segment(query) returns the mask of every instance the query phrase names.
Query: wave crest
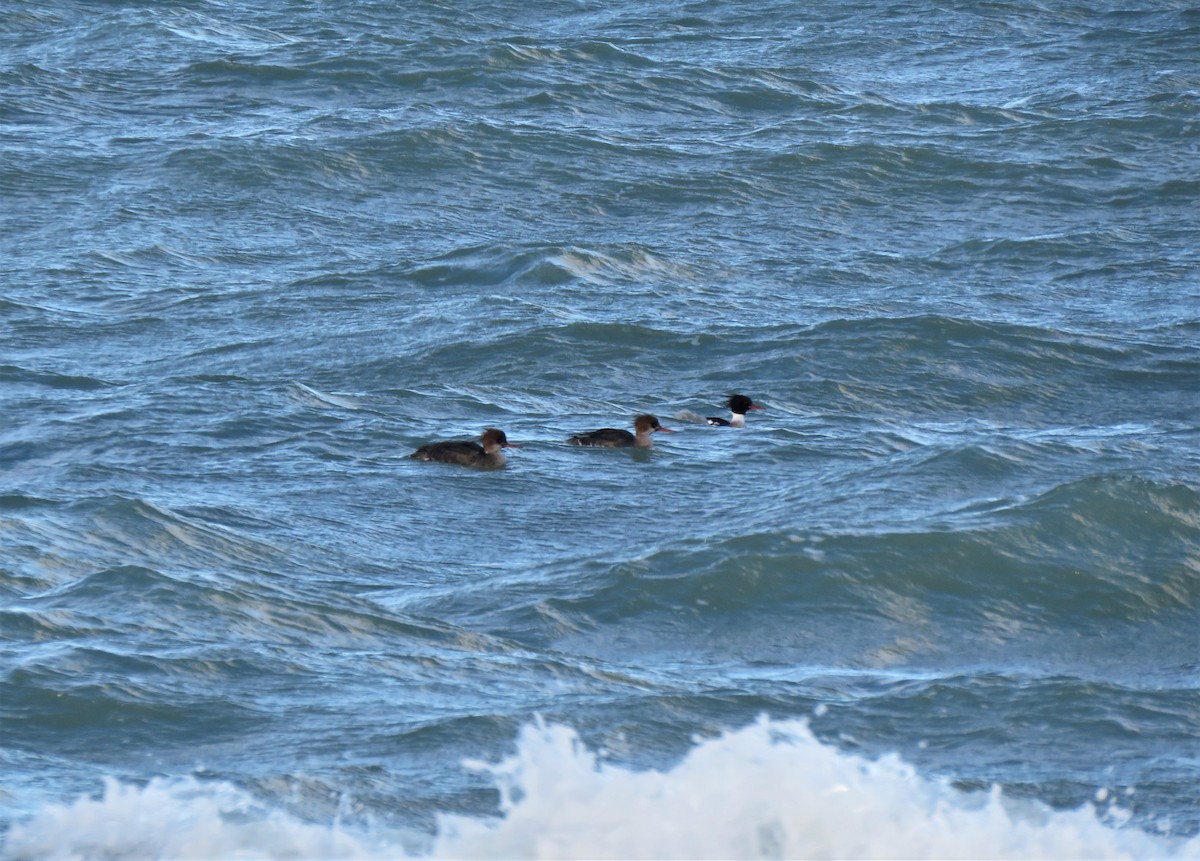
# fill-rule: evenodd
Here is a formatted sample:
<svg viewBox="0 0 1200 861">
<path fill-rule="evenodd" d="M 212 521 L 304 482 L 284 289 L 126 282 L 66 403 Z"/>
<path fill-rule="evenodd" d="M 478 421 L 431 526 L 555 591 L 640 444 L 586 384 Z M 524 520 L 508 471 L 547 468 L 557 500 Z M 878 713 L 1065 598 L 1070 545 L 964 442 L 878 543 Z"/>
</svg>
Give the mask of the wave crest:
<svg viewBox="0 0 1200 861">
<path fill-rule="evenodd" d="M 637 771 L 605 761 L 604 752 L 587 748 L 572 728 L 538 722 L 522 729 L 515 754 L 499 763 L 466 763 L 489 777 L 501 793 L 500 817 L 442 814 L 432 840 L 382 825 L 307 821 L 227 783 L 157 778 L 141 788 L 108 780 L 100 797 L 47 805 L 10 830 L 4 850 L 9 858 L 141 857 L 450 858 L 783 858 L 787 857 L 1066 858 L 1196 857 L 1200 839 L 1173 839 L 1122 826 L 1126 818 L 1107 791 L 1097 792 L 1097 809 L 1056 811 L 1038 803 L 1012 800 L 995 788 L 986 793 L 966 793 L 941 780 L 925 778 L 893 754 L 871 761 L 822 745 L 802 722 L 761 720 L 745 728 L 700 742 L 668 771 Z"/>
</svg>

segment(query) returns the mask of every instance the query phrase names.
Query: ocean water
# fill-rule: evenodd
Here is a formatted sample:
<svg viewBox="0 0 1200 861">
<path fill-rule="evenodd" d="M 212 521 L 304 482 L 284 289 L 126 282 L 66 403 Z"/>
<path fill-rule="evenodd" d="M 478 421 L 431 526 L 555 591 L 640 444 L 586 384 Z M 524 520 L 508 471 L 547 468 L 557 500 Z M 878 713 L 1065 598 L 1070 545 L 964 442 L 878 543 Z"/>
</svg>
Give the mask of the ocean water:
<svg viewBox="0 0 1200 861">
<path fill-rule="evenodd" d="M 801 858 L 1200 858 L 1200 8 L 1193 3 L 728 3 L 243 0 L 15 0 L 0 26 L 0 858 L 15 859 L 524 857 Z M 491 425 L 520 445 L 503 471 L 479 471 L 407 459 L 424 442 L 475 437 Z M 587 450 L 565 444 L 573 432 L 628 424 L 641 411 L 674 428 L 647 451 Z M 705 427 L 688 416 L 722 415 L 734 391 L 764 405 L 741 430 Z"/>
</svg>

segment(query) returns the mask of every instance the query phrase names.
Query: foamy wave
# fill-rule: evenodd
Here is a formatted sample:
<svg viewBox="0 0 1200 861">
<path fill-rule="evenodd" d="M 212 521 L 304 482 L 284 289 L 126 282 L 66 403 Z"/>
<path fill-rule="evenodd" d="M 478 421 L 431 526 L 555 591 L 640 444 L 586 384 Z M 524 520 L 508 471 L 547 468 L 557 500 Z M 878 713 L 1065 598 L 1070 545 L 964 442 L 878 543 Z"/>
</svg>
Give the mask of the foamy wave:
<svg viewBox="0 0 1200 861">
<path fill-rule="evenodd" d="M 281 811 L 270 808 L 230 784 L 183 779 L 154 779 L 143 787 L 106 780 L 101 798 L 82 798 L 65 805 L 51 805 L 11 829 L 1 857 L 15 861 L 79 861 L 131 859 L 304 859 L 344 859 L 395 858 L 399 850 L 380 851 L 367 835 L 353 835 L 341 827 L 305 823 Z"/>
<path fill-rule="evenodd" d="M 1200 838 L 1170 840 L 1121 826 L 1121 817 L 1110 811 L 1103 822 L 1091 809 L 1057 812 L 1039 804 L 1006 799 L 1000 791 L 969 794 L 921 776 L 893 755 L 871 762 L 818 743 L 803 723 L 762 720 L 744 729 L 700 742 L 673 770 L 640 772 L 607 763 L 568 727 L 537 723 L 521 730 L 515 755 L 497 764 L 472 763 L 467 766 L 490 773 L 501 792 L 501 817 L 440 816 L 436 835 L 418 847 L 412 834 L 306 823 L 266 806 L 228 784 L 201 783 L 193 779 L 156 780 L 141 788 L 109 782 L 102 797 L 47 808 L 11 829 L 4 852 L 5 858 L 412 858 L 1143 858 L 1200 857 Z"/>
<path fill-rule="evenodd" d="M 1178 847 L 1137 830 L 1121 830 L 1102 823 L 1091 809 L 1055 813 L 1044 806 L 1005 799 L 999 791 L 970 795 L 922 777 L 893 755 L 871 762 L 820 744 L 803 723 L 765 721 L 699 744 L 670 772 L 636 772 L 607 764 L 581 744 L 574 730 L 559 726 L 531 726 L 522 731 L 515 756 L 489 767 L 502 793 L 502 820 L 442 817 L 434 854 L 443 857 L 600 858 L 1120 858 L 1163 857 L 1200 850 L 1200 839 Z"/>
</svg>

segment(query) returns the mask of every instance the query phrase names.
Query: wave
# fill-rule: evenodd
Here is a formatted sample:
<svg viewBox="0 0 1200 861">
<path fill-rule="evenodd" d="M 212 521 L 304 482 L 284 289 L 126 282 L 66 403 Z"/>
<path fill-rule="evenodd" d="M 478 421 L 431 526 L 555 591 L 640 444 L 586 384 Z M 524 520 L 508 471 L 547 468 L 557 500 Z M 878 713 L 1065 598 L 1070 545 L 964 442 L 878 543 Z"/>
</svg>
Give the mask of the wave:
<svg viewBox="0 0 1200 861">
<path fill-rule="evenodd" d="M 63 374 L 26 368 L 12 365 L 0 365 L 0 383 L 11 384 L 25 384 L 53 389 L 83 391 L 95 391 L 121 385 L 112 381 L 84 375 Z"/>
<path fill-rule="evenodd" d="M 507 391 L 513 379 L 532 379 L 564 399 L 594 391 L 608 401 L 638 396 L 667 401 L 671 415 L 682 405 L 669 399 L 693 397 L 712 384 L 723 390 L 752 383 L 757 395 L 790 412 L 881 418 L 893 423 L 936 417 L 940 422 L 970 417 L 1013 428 L 1033 419 L 1042 427 L 1050 416 L 1066 416 L 1073 427 L 1103 427 L 1136 419 L 1150 429 L 1189 420 L 1194 413 L 1190 388 L 1200 369 L 1185 327 L 1163 331 L 1150 340 L 1065 331 L 1017 323 L 929 315 L 831 320 L 810 325 L 772 323 L 741 327 L 703 319 L 708 306 L 700 295 L 677 315 L 636 316 L 622 303 L 583 320 L 569 310 L 569 296 L 586 293 L 598 279 L 620 279 L 630 301 L 668 293 L 663 281 L 688 277 L 668 267 L 648 283 L 636 283 L 638 268 L 662 266 L 654 257 L 613 260 L 601 254 L 540 250 L 467 256 L 419 272 L 429 284 L 466 285 L 474 281 L 504 289 L 495 295 L 473 296 L 469 302 L 488 305 L 493 324 L 484 339 L 449 316 L 463 303 L 454 290 L 418 308 L 413 319 L 429 323 L 408 341 L 406 355 L 355 369 L 365 380 L 391 378 L 413 388 L 431 377 L 452 385 L 465 381 Z M 531 278 L 562 281 L 557 301 L 511 291 Z"/>
<path fill-rule="evenodd" d="M 521 69 L 531 66 L 541 67 L 559 65 L 581 66 L 591 68 L 597 65 L 624 70 L 654 68 L 658 65 L 654 60 L 637 53 L 628 46 L 622 47 L 610 42 L 586 40 L 570 42 L 561 46 L 544 45 L 530 40 L 500 42 L 489 46 L 481 61 L 490 69 Z"/>
<path fill-rule="evenodd" d="M 1200 364 L 1187 341 L 1186 327 L 1165 331 L 1153 341 L 1062 330 L 1001 320 L 982 320 L 932 315 L 827 320 L 809 328 L 779 327 L 773 338 L 760 333 L 769 346 L 748 360 L 744 372 L 748 378 L 770 379 L 791 368 L 808 380 L 808 399 L 860 413 L 873 409 L 894 417 L 945 412 L 987 415 L 993 420 L 1017 419 L 1033 410 L 1036 415 L 1070 415 L 1075 423 L 1111 423 L 1114 416 L 1135 416 L 1152 422 L 1157 415 L 1170 420 L 1186 418 L 1191 412 L 1188 395 Z"/>
<path fill-rule="evenodd" d="M 310 858 L 787 858 L 791 857 L 1186 858 L 1200 853 L 1200 839 L 1153 834 L 1128 826 L 1119 792 L 1098 789 L 1091 805 L 1067 811 L 1009 797 L 1000 788 L 972 793 L 921 775 L 893 754 L 872 760 L 842 753 L 817 741 L 804 722 L 762 719 L 748 727 L 698 742 L 682 760 L 665 771 L 636 771 L 608 761 L 604 750 L 590 750 L 571 727 L 537 722 L 520 730 L 514 755 L 498 763 L 468 762 L 463 765 L 488 777 L 500 794 L 499 816 L 440 814 L 432 836 L 347 817 L 314 821 L 228 783 L 188 777 L 156 778 L 141 786 L 106 780 L 101 795 L 45 805 L 11 827 L 2 848 L 7 859 L 277 857 Z"/>
<path fill-rule="evenodd" d="M 301 583 L 283 582 L 270 584 L 270 572 L 252 567 L 258 582 L 229 570 L 218 573 L 176 571 L 170 574 L 147 567 L 126 565 L 97 570 L 58 586 L 29 594 L 35 582 L 21 582 L 16 589 L 5 581 L 0 588 L 24 596 L 22 603 L 1 609 L 0 616 L 31 641 L 48 640 L 72 641 L 85 636 L 101 638 L 119 635 L 158 654 L 157 637 L 186 639 L 207 655 L 214 649 L 222 655 L 230 643 L 270 644 L 274 647 L 339 647 L 377 642 L 394 646 L 406 642 L 414 653 L 458 651 L 504 654 L 516 647 L 500 639 L 430 619 L 422 619 L 391 613 L 368 601 L 345 596 L 335 605 Z"/>
<path fill-rule="evenodd" d="M 236 24 L 193 11 L 168 12 L 159 19 L 159 26 L 176 36 L 190 41 L 206 43 L 230 52 L 241 52 L 297 43 L 303 40 L 271 29 Z"/>
<path fill-rule="evenodd" d="M 508 636 L 557 648 L 578 650 L 619 661 L 650 653 L 664 660 L 717 661 L 730 654 L 767 664 L 862 668 L 917 667 L 963 668 L 1023 666 L 1034 672 L 1069 673 L 1128 681 L 1137 676 L 1174 679 L 1195 661 L 1193 627 L 1200 594 L 1200 492 L 1189 486 L 1116 475 L 1092 477 L 1061 485 L 1026 500 L 999 500 L 957 514 L 942 526 L 929 516 L 856 530 L 832 512 L 824 526 L 806 516 L 807 525 L 744 533 L 741 516 L 719 525 L 700 538 L 673 541 L 640 557 L 584 560 L 537 575 L 546 583 L 535 601 L 502 585 L 480 584 L 476 602 L 502 607 Z M 766 489 L 755 493 L 755 517 L 796 522 L 794 494 Z M 1098 637 L 1136 637 L 1143 647 L 1134 652 L 1096 648 Z"/>
<path fill-rule="evenodd" d="M 648 247 L 632 243 L 621 245 L 533 245 L 515 248 L 495 245 L 485 245 L 461 248 L 402 273 L 419 285 L 439 288 L 463 286 L 498 286 L 528 280 L 544 284 L 555 285 L 572 281 L 599 286 L 635 285 L 654 278 L 685 278 L 692 272 Z"/>
</svg>

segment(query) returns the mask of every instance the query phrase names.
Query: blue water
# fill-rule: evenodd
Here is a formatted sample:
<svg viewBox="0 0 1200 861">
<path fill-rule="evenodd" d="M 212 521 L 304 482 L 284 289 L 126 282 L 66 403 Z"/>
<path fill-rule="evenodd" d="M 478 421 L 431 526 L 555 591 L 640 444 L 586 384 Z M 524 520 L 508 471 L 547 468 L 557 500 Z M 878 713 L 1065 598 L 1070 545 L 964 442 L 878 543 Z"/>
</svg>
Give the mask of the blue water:
<svg viewBox="0 0 1200 861">
<path fill-rule="evenodd" d="M 1200 9 L 1185 3 L 1130 5 L 677 3 L 232 2 L 20 2 L 0 26 L 0 701 L 0 856 L 7 858 L 558 857 L 1199 857 L 1200 848 Z M 490 425 L 521 446 L 499 472 L 417 462 L 406 455 L 431 440 L 475 438 Z M 570 434 L 629 423 L 643 411 L 675 430 L 636 452 L 569 447 Z M 735 391 L 763 405 L 740 430 L 704 426 Z"/>
</svg>

